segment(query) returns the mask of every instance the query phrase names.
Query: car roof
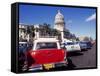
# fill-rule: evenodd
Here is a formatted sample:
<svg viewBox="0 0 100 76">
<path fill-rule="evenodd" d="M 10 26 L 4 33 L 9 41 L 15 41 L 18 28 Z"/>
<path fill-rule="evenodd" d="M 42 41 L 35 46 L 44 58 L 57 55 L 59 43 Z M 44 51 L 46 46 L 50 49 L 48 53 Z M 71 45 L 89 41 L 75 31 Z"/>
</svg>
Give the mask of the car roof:
<svg viewBox="0 0 100 76">
<path fill-rule="evenodd" d="M 64 42 L 73 42 L 73 41 L 66 39 L 64 39 Z"/>
<path fill-rule="evenodd" d="M 19 42 L 19 44 L 27 44 L 27 42 Z"/>
<path fill-rule="evenodd" d="M 39 38 L 33 41 L 36 42 L 57 42 L 60 41 L 55 38 Z"/>
</svg>

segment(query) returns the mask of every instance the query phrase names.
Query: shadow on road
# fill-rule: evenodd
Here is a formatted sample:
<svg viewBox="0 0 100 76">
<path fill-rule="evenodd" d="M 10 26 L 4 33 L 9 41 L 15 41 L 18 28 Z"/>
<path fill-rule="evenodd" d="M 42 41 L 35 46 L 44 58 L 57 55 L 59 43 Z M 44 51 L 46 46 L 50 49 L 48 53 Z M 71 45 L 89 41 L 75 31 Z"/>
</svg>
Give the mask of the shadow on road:
<svg viewBox="0 0 100 76">
<path fill-rule="evenodd" d="M 68 55 L 68 57 L 77 56 L 83 55 L 83 53 L 81 52 L 69 52 Z"/>
<path fill-rule="evenodd" d="M 67 66 L 57 67 L 49 70 L 52 71 L 56 71 L 67 70 L 71 70 L 75 68 L 77 66 L 75 65 L 74 65 L 71 59 L 72 58 L 68 58 L 68 65 Z"/>
</svg>

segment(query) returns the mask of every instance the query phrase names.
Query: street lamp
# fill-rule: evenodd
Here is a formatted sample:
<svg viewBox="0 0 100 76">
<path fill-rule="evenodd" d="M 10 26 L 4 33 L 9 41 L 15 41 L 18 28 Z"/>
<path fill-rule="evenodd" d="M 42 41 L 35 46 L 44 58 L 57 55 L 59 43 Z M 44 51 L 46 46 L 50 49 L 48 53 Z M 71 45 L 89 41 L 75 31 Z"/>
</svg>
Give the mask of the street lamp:
<svg viewBox="0 0 100 76">
<path fill-rule="evenodd" d="M 36 39 L 39 38 L 39 25 L 34 25 L 35 31 L 35 37 Z"/>
</svg>

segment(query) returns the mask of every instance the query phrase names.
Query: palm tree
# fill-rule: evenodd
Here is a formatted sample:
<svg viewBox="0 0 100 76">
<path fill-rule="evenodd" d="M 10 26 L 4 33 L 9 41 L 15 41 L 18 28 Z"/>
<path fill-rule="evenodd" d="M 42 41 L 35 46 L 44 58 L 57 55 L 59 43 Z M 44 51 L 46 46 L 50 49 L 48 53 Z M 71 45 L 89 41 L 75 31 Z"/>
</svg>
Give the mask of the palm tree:
<svg viewBox="0 0 100 76">
<path fill-rule="evenodd" d="M 34 38 L 35 36 L 34 29 L 35 31 L 34 26 L 27 26 L 26 33 L 27 31 L 27 35 L 28 39 L 27 37 L 28 41 L 29 41 L 29 40 Z"/>
<path fill-rule="evenodd" d="M 27 30 L 26 28 L 27 34 L 30 34 L 31 33 L 30 26 L 27 26 Z"/>
<path fill-rule="evenodd" d="M 52 32 L 54 36 L 59 36 L 60 35 L 60 31 L 56 30 L 57 29 L 52 29 Z"/>
<path fill-rule="evenodd" d="M 70 38 L 71 34 L 69 30 L 67 29 L 65 29 L 64 32 L 64 37 L 68 39 Z"/>
<path fill-rule="evenodd" d="M 40 35 L 45 36 L 50 35 L 50 29 L 51 31 L 50 26 L 50 24 L 45 23 L 41 25 L 40 26 L 39 31 Z"/>
<path fill-rule="evenodd" d="M 30 31 L 31 37 L 35 37 L 35 32 L 34 34 L 35 29 L 34 26 L 30 26 Z"/>
</svg>

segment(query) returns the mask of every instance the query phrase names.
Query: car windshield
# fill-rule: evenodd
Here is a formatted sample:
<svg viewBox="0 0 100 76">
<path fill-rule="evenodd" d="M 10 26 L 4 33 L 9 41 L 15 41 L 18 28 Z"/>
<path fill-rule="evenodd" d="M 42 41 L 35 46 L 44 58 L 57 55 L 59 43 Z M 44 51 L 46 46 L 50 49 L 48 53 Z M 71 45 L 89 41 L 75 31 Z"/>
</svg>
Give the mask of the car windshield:
<svg viewBox="0 0 100 76">
<path fill-rule="evenodd" d="M 74 42 L 74 44 L 79 44 L 79 42 Z"/>
<path fill-rule="evenodd" d="M 27 44 L 19 44 L 19 47 L 27 47 Z"/>
<path fill-rule="evenodd" d="M 27 51 L 27 44 L 19 44 L 19 53 L 21 52 L 25 53 L 23 52 Z"/>
<path fill-rule="evenodd" d="M 84 42 L 79 42 L 82 44 L 87 44 Z"/>
<path fill-rule="evenodd" d="M 92 45 L 91 42 L 86 42 L 88 43 L 86 44 L 91 46 Z"/>
<path fill-rule="evenodd" d="M 75 43 L 69 42 L 68 41 L 67 45 L 73 45 Z"/>
<path fill-rule="evenodd" d="M 36 49 L 52 49 L 57 48 L 57 43 L 56 42 L 50 43 L 52 42 L 39 42 L 41 43 L 37 43 L 37 45 Z"/>
</svg>

